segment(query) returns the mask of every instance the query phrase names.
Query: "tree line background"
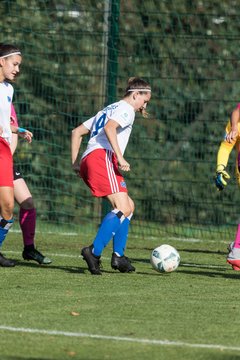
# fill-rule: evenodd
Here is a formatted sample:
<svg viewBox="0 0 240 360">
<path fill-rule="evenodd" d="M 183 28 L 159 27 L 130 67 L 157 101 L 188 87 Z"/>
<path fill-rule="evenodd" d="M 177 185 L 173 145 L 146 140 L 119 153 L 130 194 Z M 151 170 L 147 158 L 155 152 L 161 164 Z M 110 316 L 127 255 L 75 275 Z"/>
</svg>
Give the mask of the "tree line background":
<svg viewBox="0 0 240 360">
<path fill-rule="evenodd" d="M 99 200 L 94 200 L 85 184 L 72 173 L 70 157 L 70 146 L 71 130 L 98 111 L 111 98 L 120 99 L 124 93 L 128 77 L 139 76 L 149 81 L 152 87 L 152 99 L 148 109 L 150 116 L 147 120 L 137 116 L 129 144 L 125 155 L 133 170 L 126 176 L 130 196 L 135 200 L 136 210 L 132 230 L 144 236 L 167 234 L 171 236 L 226 236 L 238 219 L 238 202 L 239 192 L 234 179 L 234 167 L 235 155 L 231 156 L 229 171 L 232 177 L 227 189 L 220 193 L 215 189 L 213 178 L 215 172 L 217 150 L 224 133 L 225 124 L 233 108 L 239 100 L 239 46 L 240 30 L 238 1 L 220 1 L 158 0 L 107 1 L 67 0 L 63 1 L 9 0 L 0 2 L 1 17 L 1 41 L 13 43 L 21 48 L 23 55 L 21 74 L 15 85 L 15 96 L 14 101 L 21 125 L 33 131 L 35 140 L 32 145 L 20 143 L 14 160 L 21 170 L 34 196 L 41 223 L 71 226 L 80 230 L 82 225 L 97 226 L 103 207 Z"/>
</svg>

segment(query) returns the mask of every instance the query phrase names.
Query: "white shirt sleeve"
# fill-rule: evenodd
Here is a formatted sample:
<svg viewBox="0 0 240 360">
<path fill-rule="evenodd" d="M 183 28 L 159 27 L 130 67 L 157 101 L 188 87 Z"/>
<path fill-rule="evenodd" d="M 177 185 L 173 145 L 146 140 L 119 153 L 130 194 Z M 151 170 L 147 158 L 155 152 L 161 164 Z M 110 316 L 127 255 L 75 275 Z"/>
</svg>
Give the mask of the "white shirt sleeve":
<svg viewBox="0 0 240 360">
<path fill-rule="evenodd" d="M 96 116 L 92 117 L 84 122 L 83 123 L 83 124 L 87 129 L 91 131 L 92 127 L 95 117 Z"/>
<path fill-rule="evenodd" d="M 108 118 L 115 121 L 119 123 L 119 125 L 123 128 L 127 126 L 132 125 L 134 120 L 135 114 L 133 107 L 127 104 L 122 104 L 114 110 L 111 115 L 107 116 L 110 117 Z"/>
</svg>

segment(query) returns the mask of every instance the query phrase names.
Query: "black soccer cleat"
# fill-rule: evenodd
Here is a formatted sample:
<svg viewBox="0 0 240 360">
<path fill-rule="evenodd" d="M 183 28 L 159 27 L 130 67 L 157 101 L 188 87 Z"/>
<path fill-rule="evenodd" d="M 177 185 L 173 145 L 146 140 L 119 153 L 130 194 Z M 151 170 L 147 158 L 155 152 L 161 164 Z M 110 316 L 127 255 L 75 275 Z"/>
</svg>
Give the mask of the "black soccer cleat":
<svg viewBox="0 0 240 360">
<path fill-rule="evenodd" d="M 113 252 L 111 262 L 111 266 L 114 270 L 118 270 L 123 273 L 129 272 L 133 272 L 135 271 L 135 267 L 132 266 L 130 261 L 127 257 L 123 256 L 119 257 L 114 253 Z"/>
<path fill-rule="evenodd" d="M 94 275 L 102 275 L 101 271 L 100 270 L 101 261 L 100 260 L 100 256 L 96 256 L 92 253 L 93 245 L 89 246 L 82 249 L 81 254 L 83 257 L 83 258 L 87 263 L 89 271 Z"/>
<path fill-rule="evenodd" d="M 34 248 L 32 249 L 27 249 L 25 248 L 22 253 L 22 256 L 24 260 L 31 260 L 35 261 L 39 264 L 47 265 L 51 263 L 53 261 L 47 257 L 46 257 L 40 252 Z"/>
<path fill-rule="evenodd" d="M 15 266 L 15 262 L 12 260 L 5 258 L 1 252 L 0 255 L 0 266 L 5 267 L 13 267 Z"/>
</svg>

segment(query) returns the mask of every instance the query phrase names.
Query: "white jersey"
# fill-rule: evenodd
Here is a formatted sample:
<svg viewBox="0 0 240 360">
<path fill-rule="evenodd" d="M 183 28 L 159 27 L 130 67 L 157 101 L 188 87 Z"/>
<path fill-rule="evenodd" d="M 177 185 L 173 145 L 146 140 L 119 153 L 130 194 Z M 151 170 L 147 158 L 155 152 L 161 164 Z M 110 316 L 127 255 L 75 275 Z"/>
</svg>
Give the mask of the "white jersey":
<svg viewBox="0 0 240 360">
<path fill-rule="evenodd" d="M 0 136 L 3 137 L 10 145 L 12 137 L 12 134 L 10 126 L 11 105 L 12 102 L 13 92 L 14 91 L 12 85 L 6 82 L 2 82 L 1 84 L 0 82 L 0 126 L 2 127 L 3 131 L 2 135 Z"/>
<path fill-rule="evenodd" d="M 118 144 L 123 155 L 125 150 L 132 130 L 132 126 L 134 122 L 135 116 L 135 112 L 133 107 L 124 100 L 119 100 L 121 101 L 109 105 L 99 112 L 93 117 L 84 122 L 83 124 L 90 132 L 90 139 L 88 143 L 87 148 L 82 157 L 83 158 L 91 152 L 96 149 L 104 149 L 113 151 L 113 150 L 105 133 L 104 128 L 109 119 L 116 121 L 120 125 L 117 129 L 117 138 Z"/>
</svg>

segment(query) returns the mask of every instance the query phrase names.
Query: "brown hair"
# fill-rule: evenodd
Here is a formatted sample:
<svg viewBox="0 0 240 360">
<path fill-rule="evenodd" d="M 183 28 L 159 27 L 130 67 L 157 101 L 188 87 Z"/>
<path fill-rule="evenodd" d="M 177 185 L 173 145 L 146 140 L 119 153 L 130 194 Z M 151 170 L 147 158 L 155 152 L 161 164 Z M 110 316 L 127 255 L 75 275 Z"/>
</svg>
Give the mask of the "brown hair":
<svg viewBox="0 0 240 360">
<path fill-rule="evenodd" d="M 11 56 L 11 54 L 18 52 L 20 53 L 20 52 L 19 48 L 14 45 L 8 44 L 0 43 L 0 58 L 4 56 L 4 57 Z"/>
<path fill-rule="evenodd" d="M 142 93 L 146 89 L 152 90 L 149 84 L 149 83 L 142 79 L 138 77 L 132 77 L 130 78 L 129 78 L 127 87 L 126 88 L 124 97 L 126 97 L 130 95 L 130 90 L 138 89 L 136 90 L 140 92 L 141 92 L 140 89 L 143 89 Z"/>
<path fill-rule="evenodd" d="M 149 92 L 149 90 L 151 90 L 150 84 L 146 81 L 138 77 L 133 77 L 129 78 L 127 87 L 126 88 L 124 98 L 130 96 L 132 92 L 136 89 L 140 94 L 143 94 Z M 141 109 L 139 110 L 143 117 L 148 117 L 148 114 L 146 110 L 145 109 Z"/>
</svg>

